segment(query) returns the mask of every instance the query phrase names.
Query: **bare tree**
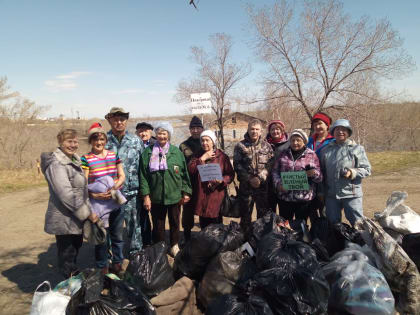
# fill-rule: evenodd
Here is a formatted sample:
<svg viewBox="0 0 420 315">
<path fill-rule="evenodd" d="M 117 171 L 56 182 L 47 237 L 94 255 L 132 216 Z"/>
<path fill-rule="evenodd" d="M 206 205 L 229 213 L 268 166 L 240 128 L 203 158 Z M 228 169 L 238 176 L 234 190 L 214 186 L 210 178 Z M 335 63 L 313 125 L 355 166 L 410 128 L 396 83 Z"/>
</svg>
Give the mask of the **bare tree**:
<svg viewBox="0 0 420 315">
<path fill-rule="evenodd" d="M 219 141 L 222 149 L 224 149 L 224 138 L 223 133 L 224 117 L 224 110 L 229 107 L 231 101 L 234 96 L 234 90 L 242 79 L 249 75 L 250 71 L 250 65 L 245 63 L 241 64 L 230 62 L 232 45 L 232 37 L 223 33 L 218 33 L 210 36 L 210 42 L 213 50 L 209 53 L 202 48 L 198 47 L 192 47 L 191 50 L 193 60 L 198 66 L 196 75 L 192 78 L 187 80 L 181 80 L 178 84 L 175 100 L 180 103 L 185 103 L 190 102 L 190 93 L 210 92 L 212 99 L 212 109 L 216 116 L 217 125 L 219 130 L 218 135 Z"/>
<path fill-rule="evenodd" d="M 44 138 L 40 136 L 41 132 L 41 127 L 36 125 L 36 120 L 42 112 L 48 108 L 42 106 L 38 106 L 33 102 L 20 96 L 18 92 L 10 92 L 10 88 L 7 85 L 7 79 L 3 77 L 0 81 L 0 160 L 2 165 L 8 168 L 20 168 L 28 166 L 34 158 L 34 152 L 33 147 L 39 145 Z"/>
<path fill-rule="evenodd" d="M 342 4 L 337 0 L 306 0 L 301 16 L 296 16 L 290 1 L 283 0 L 276 3 L 271 7 L 256 9 L 249 7 L 248 11 L 252 26 L 255 32 L 254 41 L 257 54 L 269 66 L 265 82 L 276 87 L 279 92 L 286 95 L 288 101 L 302 106 L 309 118 L 316 112 L 329 105 L 343 103 L 352 96 L 362 97 L 366 100 L 378 100 L 367 90 L 360 90 L 360 79 L 369 77 L 371 80 L 392 79 L 415 68 L 411 57 L 402 49 L 403 40 L 386 19 L 374 22 L 365 16 L 353 22 L 343 11 Z"/>
</svg>

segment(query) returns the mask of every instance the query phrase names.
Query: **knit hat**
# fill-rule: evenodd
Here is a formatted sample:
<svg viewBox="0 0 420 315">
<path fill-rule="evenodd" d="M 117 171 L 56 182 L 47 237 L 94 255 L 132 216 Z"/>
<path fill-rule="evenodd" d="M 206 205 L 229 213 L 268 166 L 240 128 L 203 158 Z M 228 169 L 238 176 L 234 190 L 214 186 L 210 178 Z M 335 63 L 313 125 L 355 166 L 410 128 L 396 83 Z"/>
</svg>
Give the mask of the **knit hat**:
<svg viewBox="0 0 420 315">
<path fill-rule="evenodd" d="M 99 122 L 96 122 L 92 124 L 88 130 L 88 140 L 90 141 L 91 136 L 92 136 L 96 133 L 103 133 L 106 137 L 106 133 L 102 126 Z"/>
<path fill-rule="evenodd" d="M 341 126 L 347 128 L 349 132 L 349 138 L 352 134 L 352 128 L 349 121 L 346 119 L 338 119 L 332 124 L 331 129 L 331 135 L 335 134 L 334 133 L 334 129 L 339 126 Z"/>
<path fill-rule="evenodd" d="M 217 138 L 215 134 L 212 130 L 207 130 L 203 131 L 200 135 L 200 141 L 203 136 L 207 136 L 207 137 L 211 138 L 211 141 L 212 139 L 214 145 L 216 145 Z"/>
<path fill-rule="evenodd" d="M 329 128 L 330 126 L 332 121 L 330 117 L 324 113 L 320 112 L 317 112 L 312 118 L 312 123 L 316 120 L 320 120 L 324 122 Z"/>
<path fill-rule="evenodd" d="M 293 136 L 298 136 L 302 138 L 305 144 L 305 146 L 308 142 L 308 137 L 306 133 L 301 129 L 295 129 L 291 132 L 289 140 L 290 141 Z"/>
<path fill-rule="evenodd" d="M 161 129 L 166 130 L 169 134 L 170 137 L 173 133 L 173 128 L 172 126 L 169 122 L 165 121 L 161 121 L 163 122 L 159 122 L 155 127 L 154 130 L 156 133 L 156 130 Z"/>
<path fill-rule="evenodd" d="M 136 130 L 141 129 L 139 128 L 144 128 L 152 130 L 154 129 L 152 125 L 146 122 L 141 122 L 136 125 Z"/>
<path fill-rule="evenodd" d="M 270 128 L 271 130 L 272 125 L 277 124 L 279 124 L 283 130 L 285 130 L 285 126 L 284 122 L 283 122 L 280 120 L 273 120 L 269 122 L 267 131 L 268 131 L 269 134 L 270 132 Z"/>
<path fill-rule="evenodd" d="M 116 115 L 120 115 L 125 116 L 128 118 L 129 116 L 129 112 L 125 111 L 122 107 L 112 107 L 109 113 L 105 115 L 105 119 L 108 119 Z"/>
<path fill-rule="evenodd" d="M 203 126 L 202 122 L 200 118 L 196 116 L 193 116 L 190 122 L 189 128 L 195 127 L 199 127 L 203 128 Z"/>
</svg>

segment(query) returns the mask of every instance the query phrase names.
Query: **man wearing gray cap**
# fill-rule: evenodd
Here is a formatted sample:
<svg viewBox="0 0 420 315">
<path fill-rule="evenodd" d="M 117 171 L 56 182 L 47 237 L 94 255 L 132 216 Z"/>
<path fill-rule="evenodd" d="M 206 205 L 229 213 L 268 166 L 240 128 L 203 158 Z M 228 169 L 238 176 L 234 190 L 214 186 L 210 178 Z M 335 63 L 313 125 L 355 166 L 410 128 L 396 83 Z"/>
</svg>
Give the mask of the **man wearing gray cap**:
<svg viewBox="0 0 420 315">
<path fill-rule="evenodd" d="M 139 164 L 140 156 L 144 149 L 143 143 L 136 135 L 132 134 L 127 131 L 127 123 L 130 113 L 119 107 L 113 107 L 105 117 L 109 122 L 111 129 L 107 134 L 108 140 L 106 149 L 116 152 L 119 156 L 123 163 L 124 171 L 126 175 L 126 180 L 124 185 L 122 191 L 128 202 L 120 208 L 123 210 L 128 242 L 125 246 L 131 254 L 132 253 L 141 250 L 143 246 L 151 243 L 151 235 L 146 235 L 147 233 L 151 234 L 150 221 L 143 217 L 142 203 L 139 197 Z"/>
</svg>

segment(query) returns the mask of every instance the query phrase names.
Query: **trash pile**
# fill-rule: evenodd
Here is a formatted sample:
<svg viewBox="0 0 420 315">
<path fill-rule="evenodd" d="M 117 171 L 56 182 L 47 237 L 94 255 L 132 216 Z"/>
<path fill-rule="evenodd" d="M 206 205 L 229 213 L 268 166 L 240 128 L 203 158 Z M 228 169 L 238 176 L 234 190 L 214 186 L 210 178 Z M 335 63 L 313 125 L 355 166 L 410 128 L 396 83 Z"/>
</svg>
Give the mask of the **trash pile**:
<svg viewBox="0 0 420 315">
<path fill-rule="evenodd" d="M 395 313 L 415 315 L 420 313 L 420 276 L 419 272 L 420 240 L 420 216 L 403 203 L 407 193 L 394 192 L 388 200 L 386 210 L 375 215 L 374 221 L 367 218 L 358 222 L 354 228 L 344 223 L 332 225 L 324 218 L 317 219 L 309 229 L 301 222 L 288 222 L 272 212 L 252 223 L 250 230 L 245 235 L 237 223 L 211 225 L 192 236 L 191 241 L 185 244 L 175 258 L 173 266 L 169 264 L 166 245 L 162 242 L 146 248 L 131 257 L 123 280 L 111 274 L 104 276 L 100 270 L 89 269 L 57 285 L 56 289 L 45 292 L 35 291 L 30 314 L 96 314 L 100 315 L 123 314 L 206 314 L 213 315 L 248 314 L 333 314 L 382 315 Z M 39 288 L 50 283 L 44 282 Z"/>
</svg>

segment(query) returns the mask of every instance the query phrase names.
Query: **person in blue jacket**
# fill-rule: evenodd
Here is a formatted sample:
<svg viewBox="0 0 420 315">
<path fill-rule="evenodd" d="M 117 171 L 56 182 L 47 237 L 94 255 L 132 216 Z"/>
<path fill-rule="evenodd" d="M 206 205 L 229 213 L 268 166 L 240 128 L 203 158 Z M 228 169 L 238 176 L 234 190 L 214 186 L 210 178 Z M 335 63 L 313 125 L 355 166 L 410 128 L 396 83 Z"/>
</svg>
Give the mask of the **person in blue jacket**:
<svg viewBox="0 0 420 315">
<path fill-rule="evenodd" d="M 311 123 L 311 127 L 312 133 L 309 139 L 307 147 L 316 152 L 319 159 L 321 150 L 329 143 L 334 140 L 334 137 L 329 133 L 329 129 L 332 122 L 331 118 L 328 114 L 321 112 L 317 112 L 312 118 Z M 324 203 L 323 198 L 319 196 L 320 184 L 316 184 L 316 197 L 312 200 L 309 211 L 309 215 L 311 223 L 312 223 L 318 218 L 324 215 L 323 211 L 325 206 Z"/>
<path fill-rule="evenodd" d="M 353 140 L 349 138 L 352 134 L 352 128 L 349 121 L 345 119 L 337 119 L 331 127 L 331 132 L 335 139 L 322 149 L 320 153 L 320 159 L 321 167 L 324 177 L 324 191 L 327 219 L 333 224 L 341 222 L 343 208 L 347 219 L 353 226 L 359 219 L 363 218 L 363 213 L 362 198 L 363 194 L 362 189 L 362 179 L 371 174 L 371 166 L 366 154 L 364 147 L 358 144 Z"/>
</svg>

